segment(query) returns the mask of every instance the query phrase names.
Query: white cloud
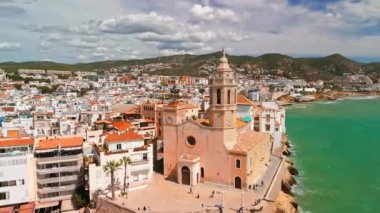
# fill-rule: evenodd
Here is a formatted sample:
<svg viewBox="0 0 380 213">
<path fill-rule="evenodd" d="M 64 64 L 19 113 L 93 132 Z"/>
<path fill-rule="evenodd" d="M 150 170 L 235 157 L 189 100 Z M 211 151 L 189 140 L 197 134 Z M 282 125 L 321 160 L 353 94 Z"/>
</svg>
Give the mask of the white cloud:
<svg viewBox="0 0 380 213">
<path fill-rule="evenodd" d="M 120 34 L 130 34 L 148 32 L 152 32 L 160 34 L 170 33 L 174 32 L 174 28 L 172 27 L 176 22 L 172 17 L 164 15 L 160 15 L 154 12 L 146 14 L 133 14 L 125 16 L 103 20 L 95 23 L 94 28 L 102 32 Z"/>
<path fill-rule="evenodd" d="M 67 45 L 68 45 L 75 48 L 84 49 L 88 49 L 93 48 L 97 46 L 96 43 L 93 43 L 81 40 L 82 39 L 74 39 L 69 41 L 68 40 Z"/>
<path fill-rule="evenodd" d="M 237 16 L 232 10 L 228 9 L 215 9 L 211 7 L 207 6 L 203 6 L 199 4 L 194 4 L 190 10 L 191 13 L 196 19 L 206 21 L 211 21 L 216 20 L 223 21 L 221 20 L 230 21 L 235 21 L 235 22 L 239 20 Z"/>
<path fill-rule="evenodd" d="M 85 60 L 87 57 L 81 54 L 82 55 L 77 56 L 77 58 L 75 59 L 80 60 Z"/>
<path fill-rule="evenodd" d="M 0 42 L 0 51 L 12 51 L 20 49 L 21 45 L 18 43 L 12 43 L 4 42 Z"/>
<path fill-rule="evenodd" d="M 233 54 L 263 54 L 269 52 L 277 52 L 296 55 L 323 55 L 337 52 L 350 56 L 378 56 L 380 29 L 380 0 L 334 1 L 326 4 L 326 10 L 316 10 L 301 4 L 289 4 L 287 0 L 202 0 L 195 3 L 191 0 L 154 0 L 149 5 L 139 0 L 115 0 L 111 1 L 91 0 L 53 2 L 48 0 L 39 0 L 29 4 L 22 4 L 18 1 L 12 1 L 8 5 L 25 8 L 26 13 L 13 19 L 0 19 L 0 38 L 6 42 L 0 43 L 2 60 L 38 60 L 47 56 L 58 61 L 82 60 L 120 59 L 153 57 L 159 55 L 191 53 L 198 54 L 218 50 L 224 47 L 229 47 Z M 82 8 L 88 8 L 84 12 Z M 9 50 L 20 50 L 15 52 Z"/>
</svg>

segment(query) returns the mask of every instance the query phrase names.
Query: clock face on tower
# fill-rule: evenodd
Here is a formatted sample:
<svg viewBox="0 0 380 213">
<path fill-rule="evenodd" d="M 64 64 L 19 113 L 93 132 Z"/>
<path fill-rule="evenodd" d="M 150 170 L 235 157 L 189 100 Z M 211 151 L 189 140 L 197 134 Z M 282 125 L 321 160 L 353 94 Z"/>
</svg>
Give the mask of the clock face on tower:
<svg viewBox="0 0 380 213">
<path fill-rule="evenodd" d="M 174 120 L 173 117 L 169 116 L 168 118 L 167 116 L 167 123 L 171 124 L 171 122 L 172 124 Z"/>
</svg>

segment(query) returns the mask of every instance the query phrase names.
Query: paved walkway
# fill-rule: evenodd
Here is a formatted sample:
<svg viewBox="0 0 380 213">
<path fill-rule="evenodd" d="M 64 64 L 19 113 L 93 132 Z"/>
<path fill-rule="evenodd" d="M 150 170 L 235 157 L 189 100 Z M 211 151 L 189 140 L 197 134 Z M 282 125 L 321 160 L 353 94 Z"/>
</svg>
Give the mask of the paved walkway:
<svg viewBox="0 0 380 213">
<path fill-rule="evenodd" d="M 113 202 L 119 205 L 126 207 L 137 212 L 143 212 L 144 205 L 146 209 L 146 212 L 199 212 L 208 208 L 215 208 L 215 206 L 222 205 L 224 206 L 224 212 L 236 212 L 243 205 L 247 209 L 256 209 L 262 206 L 254 206 L 255 200 L 259 198 L 262 199 L 267 190 L 280 162 L 280 158 L 272 156 L 271 158 L 271 162 L 263 175 L 258 180 L 258 185 L 261 185 L 261 180 L 264 180 L 264 185 L 259 187 L 255 190 L 243 191 L 211 184 L 199 184 L 191 188 L 194 193 L 190 193 L 190 186 L 181 185 L 176 183 L 165 180 L 163 176 L 158 174 L 154 175 L 148 187 L 143 189 L 129 192 L 128 199 L 119 197 Z"/>
</svg>

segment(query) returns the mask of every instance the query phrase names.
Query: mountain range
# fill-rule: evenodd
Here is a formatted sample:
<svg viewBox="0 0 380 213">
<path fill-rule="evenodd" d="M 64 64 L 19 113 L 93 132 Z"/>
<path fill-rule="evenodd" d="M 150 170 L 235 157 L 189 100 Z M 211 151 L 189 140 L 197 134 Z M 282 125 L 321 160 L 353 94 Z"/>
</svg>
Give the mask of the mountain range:
<svg viewBox="0 0 380 213">
<path fill-rule="evenodd" d="M 270 54 L 265 54 L 257 57 L 228 55 L 229 62 L 234 69 L 241 74 L 245 75 L 249 78 L 257 78 L 263 75 L 274 75 L 286 77 L 292 79 L 318 80 L 316 79 L 329 80 L 336 76 L 340 76 L 345 73 L 360 74 L 365 74 L 377 81 L 380 77 L 380 62 L 374 63 L 360 63 L 345 57 L 339 54 L 335 54 L 324 57 L 302 58 L 297 58 L 275 53 Z M 20 69 L 48 69 L 55 70 L 92 71 L 103 72 L 113 68 L 119 68 L 124 66 L 145 65 L 155 63 L 162 63 L 171 67 L 150 71 L 151 74 L 204 76 L 209 75 L 211 71 L 210 67 L 215 68 L 221 55 L 220 51 L 214 53 L 199 55 L 188 55 L 190 54 L 166 56 L 146 59 L 124 60 L 102 61 L 87 63 L 66 64 L 47 61 L 17 62 L 8 62 L 0 63 L 0 68 L 8 72 L 14 72 Z"/>
</svg>

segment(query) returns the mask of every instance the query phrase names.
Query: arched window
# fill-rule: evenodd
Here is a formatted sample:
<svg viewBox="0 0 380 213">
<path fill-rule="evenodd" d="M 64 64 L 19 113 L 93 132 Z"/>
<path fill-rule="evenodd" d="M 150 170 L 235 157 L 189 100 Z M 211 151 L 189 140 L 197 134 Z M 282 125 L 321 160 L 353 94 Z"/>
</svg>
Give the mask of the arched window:
<svg viewBox="0 0 380 213">
<path fill-rule="evenodd" d="M 221 104 L 221 89 L 217 89 L 217 104 Z"/>
<path fill-rule="evenodd" d="M 240 168 L 241 164 L 239 159 L 237 159 L 235 163 L 236 168 Z"/>
<path fill-rule="evenodd" d="M 231 104 L 231 92 L 232 91 L 228 90 L 227 95 L 227 103 L 230 104 Z"/>
</svg>

